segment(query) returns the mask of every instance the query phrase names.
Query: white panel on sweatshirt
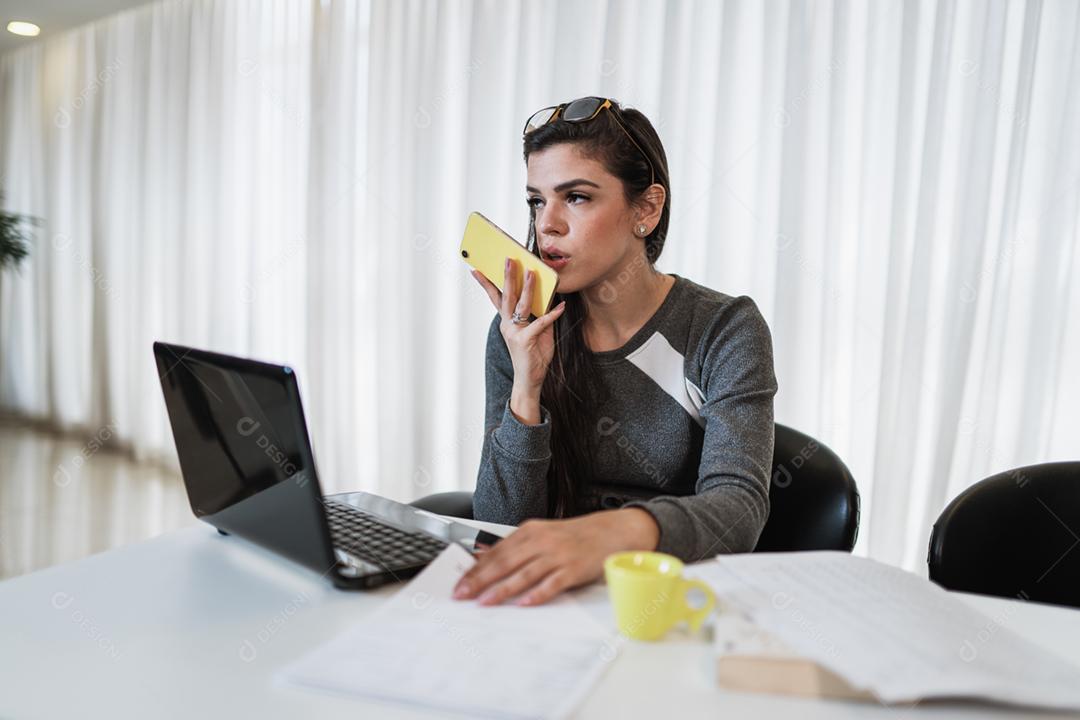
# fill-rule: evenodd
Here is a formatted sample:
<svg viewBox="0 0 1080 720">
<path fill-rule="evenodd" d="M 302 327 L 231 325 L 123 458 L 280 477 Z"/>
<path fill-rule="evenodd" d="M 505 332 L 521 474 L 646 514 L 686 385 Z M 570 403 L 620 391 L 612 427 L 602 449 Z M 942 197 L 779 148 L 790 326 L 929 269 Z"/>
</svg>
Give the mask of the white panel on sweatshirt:
<svg viewBox="0 0 1080 720">
<path fill-rule="evenodd" d="M 648 340 L 626 358 L 647 375 L 662 389 L 677 401 L 700 426 L 704 427 L 704 422 L 699 411 L 704 399 L 700 390 L 684 377 L 684 356 L 676 350 L 660 332 L 655 332 Z"/>
</svg>

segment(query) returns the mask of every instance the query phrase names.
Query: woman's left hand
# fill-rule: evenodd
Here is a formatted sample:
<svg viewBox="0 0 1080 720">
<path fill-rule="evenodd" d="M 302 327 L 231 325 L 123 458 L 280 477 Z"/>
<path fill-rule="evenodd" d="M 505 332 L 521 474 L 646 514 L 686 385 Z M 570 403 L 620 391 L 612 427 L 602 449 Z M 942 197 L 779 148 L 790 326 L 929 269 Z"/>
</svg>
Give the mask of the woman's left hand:
<svg viewBox="0 0 1080 720">
<path fill-rule="evenodd" d="M 603 575 L 603 561 L 610 554 L 625 550 L 654 550 L 659 539 L 659 528 L 649 513 L 639 507 L 597 512 L 566 520 L 527 520 L 513 533 L 478 556 L 476 564 L 459 580 L 454 590 L 454 599 L 478 598 L 481 605 L 496 605 L 519 595 L 517 605 L 536 605 L 546 602 L 565 590 L 597 580 Z"/>
</svg>

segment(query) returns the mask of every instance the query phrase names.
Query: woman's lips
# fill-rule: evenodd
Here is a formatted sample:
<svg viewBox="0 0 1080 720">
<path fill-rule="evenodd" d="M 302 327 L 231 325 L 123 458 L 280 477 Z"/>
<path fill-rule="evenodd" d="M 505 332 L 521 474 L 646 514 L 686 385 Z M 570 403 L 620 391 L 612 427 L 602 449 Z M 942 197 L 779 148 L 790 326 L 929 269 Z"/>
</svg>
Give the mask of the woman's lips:
<svg viewBox="0 0 1080 720">
<path fill-rule="evenodd" d="M 543 262 L 549 267 L 557 271 L 561 270 L 569 262 L 569 258 L 564 257 L 562 258 L 543 257 Z"/>
</svg>

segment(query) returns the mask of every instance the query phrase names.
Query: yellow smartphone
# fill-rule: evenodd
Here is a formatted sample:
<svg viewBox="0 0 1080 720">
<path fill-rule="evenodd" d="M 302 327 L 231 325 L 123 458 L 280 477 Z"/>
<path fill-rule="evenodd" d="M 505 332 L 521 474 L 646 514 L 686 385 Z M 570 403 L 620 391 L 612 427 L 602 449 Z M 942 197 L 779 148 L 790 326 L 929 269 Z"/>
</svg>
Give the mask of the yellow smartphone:
<svg viewBox="0 0 1080 720">
<path fill-rule="evenodd" d="M 538 317 L 548 312 L 558 286 L 558 275 L 556 271 L 544 264 L 540 258 L 530 252 L 507 233 L 478 212 L 472 212 L 469 216 L 459 253 L 465 262 L 480 272 L 502 291 L 504 283 L 506 258 L 514 259 L 521 268 L 522 274 L 519 279 L 523 284 L 525 271 L 531 270 L 535 271 L 534 294 L 530 313 Z"/>
</svg>

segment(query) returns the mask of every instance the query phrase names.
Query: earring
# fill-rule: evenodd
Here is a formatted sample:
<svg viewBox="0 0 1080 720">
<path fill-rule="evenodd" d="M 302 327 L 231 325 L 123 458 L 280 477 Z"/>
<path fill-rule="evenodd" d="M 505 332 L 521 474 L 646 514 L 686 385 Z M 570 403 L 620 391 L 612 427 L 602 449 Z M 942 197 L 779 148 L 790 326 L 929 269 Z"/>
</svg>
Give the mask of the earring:
<svg viewBox="0 0 1080 720">
<path fill-rule="evenodd" d="M 647 226 L 643 223 L 637 226 L 636 230 L 638 236 L 643 237 L 647 236 Z"/>
</svg>

